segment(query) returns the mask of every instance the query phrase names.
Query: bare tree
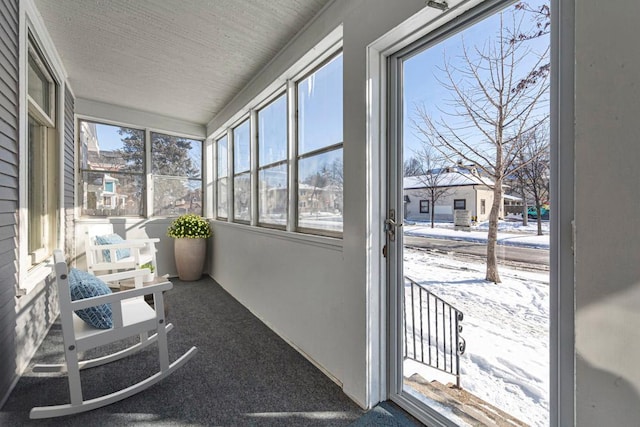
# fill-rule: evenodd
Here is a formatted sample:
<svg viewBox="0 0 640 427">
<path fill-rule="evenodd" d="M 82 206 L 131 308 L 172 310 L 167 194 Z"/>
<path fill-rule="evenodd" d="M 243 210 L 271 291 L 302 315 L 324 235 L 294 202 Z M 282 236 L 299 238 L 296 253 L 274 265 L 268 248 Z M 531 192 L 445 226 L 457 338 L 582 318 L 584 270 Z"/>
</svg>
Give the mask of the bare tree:
<svg viewBox="0 0 640 427">
<path fill-rule="evenodd" d="M 511 34 L 510 43 L 524 42 L 549 35 L 551 28 L 551 15 L 549 3 L 545 3 L 537 7 L 532 7 L 526 2 L 519 2 L 513 7 L 517 10 L 526 12 L 531 16 L 531 20 L 534 24 L 533 28 L 520 32 L 515 32 Z M 521 90 L 532 84 L 536 83 L 538 79 L 547 77 L 550 71 L 550 61 L 542 62 L 538 67 L 531 70 L 512 90 L 516 91 Z"/>
<path fill-rule="evenodd" d="M 438 200 L 447 195 L 450 191 L 450 187 L 446 186 L 445 177 L 448 176 L 446 167 L 446 161 L 441 157 L 437 151 L 428 146 L 423 146 L 421 150 L 416 155 L 416 159 L 420 165 L 420 169 L 424 173 L 420 175 L 415 175 L 415 178 L 425 187 L 422 191 L 428 200 L 430 207 L 431 228 L 434 228 L 435 214 L 435 206 Z"/>
<path fill-rule="evenodd" d="M 420 161 L 417 157 L 410 157 L 409 159 L 405 160 L 403 165 L 404 173 L 404 177 L 423 175 L 425 172 L 422 165 Z"/>
<path fill-rule="evenodd" d="M 424 105 L 418 105 L 415 112 L 414 125 L 424 143 L 434 148 L 452 163 L 460 159 L 476 164 L 480 172 L 480 179 L 493 190 L 493 199 L 489 219 L 486 280 L 497 283 L 501 281 L 498 273 L 496 248 L 499 212 L 503 198 L 503 182 L 508 173 L 514 173 L 542 153 L 527 153 L 533 157 L 522 163 L 516 163 L 525 147 L 522 135 L 535 129 L 548 119 L 548 74 L 540 76 L 529 84 L 516 88 L 519 83 L 534 70 L 548 61 L 549 49 L 536 53 L 525 43 L 511 43 L 509 35 L 521 33 L 520 26 L 524 18 L 517 8 L 509 12 L 500 13 L 497 38 L 490 40 L 482 47 L 469 48 L 462 42 L 462 54 L 455 64 L 446 59 L 440 70 L 444 76 L 437 81 L 452 95 L 450 101 L 441 103 L 436 112 L 431 111 Z M 510 18 L 509 28 L 504 22 L 505 18 Z"/>
<path fill-rule="evenodd" d="M 523 174 L 518 171 L 514 175 L 515 187 L 517 188 L 523 203 L 521 212 L 522 216 L 522 226 L 528 226 L 528 200 L 527 195 L 525 178 Z"/>
<path fill-rule="evenodd" d="M 537 225 L 537 234 L 542 236 L 542 205 L 544 201 L 548 200 L 549 194 L 550 158 L 549 147 L 549 132 L 547 126 L 540 126 L 540 127 L 522 136 L 526 145 L 519 155 L 515 165 L 524 164 L 515 171 L 515 175 L 521 186 L 522 192 L 532 198 L 536 209 Z"/>
</svg>

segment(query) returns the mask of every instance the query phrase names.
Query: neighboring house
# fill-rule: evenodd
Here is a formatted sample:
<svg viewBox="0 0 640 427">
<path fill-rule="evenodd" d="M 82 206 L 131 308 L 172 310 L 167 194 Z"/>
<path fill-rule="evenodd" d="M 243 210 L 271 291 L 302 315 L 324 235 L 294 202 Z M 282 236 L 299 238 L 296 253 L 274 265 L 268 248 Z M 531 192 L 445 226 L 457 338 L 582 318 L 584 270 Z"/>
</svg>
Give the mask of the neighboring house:
<svg viewBox="0 0 640 427">
<path fill-rule="evenodd" d="M 433 214 L 435 221 L 454 222 L 454 210 L 468 210 L 472 218 L 476 217 L 479 222 L 488 221 L 493 199 L 492 181 L 486 178 L 480 178 L 476 172 L 465 169 L 451 168 L 446 172 L 440 173 L 437 178 L 431 180 L 423 175 L 404 178 L 404 218 L 411 221 L 430 221 Z M 428 188 L 430 183 L 436 182 L 438 189 L 446 189 L 436 201 L 434 209 L 431 205 L 431 193 Z M 498 217 L 503 218 L 503 202 Z"/>
<path fill-rule="evenodd" d="M 523 209 L 524 204 L 522 198 L 514 195 L 504 194 L 503 197 L 504 212 L 506 216 L 511 213 L 521 214 Z"/>
<path fill-rule="evenodd" d="M 342 211 L 342 187 L 334 185 L 327 185 L 322 187 L 305 184 L 298 185 L 299 192 L 298 201 L 299 211 L 301 215 L 305 215 L 334 214 Z"/>
<path fill-rule="evenodd" d="M 90 179 L 83 180 L 82 212 L 86 214 L 99 215 L 121 215 L 136 212 L 137 203 L 129 198 L 126 192 L 121 191 L 123 184 L 120 179 L 105 172 L 103 173 L 93 173 Z M 79 125 L 83 131 L 79 133 L 80 146 L 84 149 L 80 152 L 87 152 L 88 156 L 80 156 L 79 162 L 81 170 L 87 170 L 94 168 L 117 173 L 123 168 L 122 154 L 118 151 L 108 150 L 101 150 L 95 122 L 81 121 Z"/>
</svg>

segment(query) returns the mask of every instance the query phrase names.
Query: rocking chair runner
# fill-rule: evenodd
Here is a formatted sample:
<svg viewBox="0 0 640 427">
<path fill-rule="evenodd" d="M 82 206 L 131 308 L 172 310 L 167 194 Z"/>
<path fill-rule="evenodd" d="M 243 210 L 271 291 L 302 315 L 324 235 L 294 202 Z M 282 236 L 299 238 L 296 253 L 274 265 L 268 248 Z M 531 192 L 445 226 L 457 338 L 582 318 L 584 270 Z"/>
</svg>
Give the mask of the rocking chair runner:
<svg viewBox="0 0 640 427">
<path fill-rule="evenodd" d="M 167 332 L 173 328 L 172 324 L 165 324 L 163 292 L 172 288 L 172 283 L 168 282 L 142 287 L 142 276 L 148 274 L 148 270 L 137 270 L 100 276 L 103 281 L 116 281 L 134 278 L 136 282 L 136 288 L 119 292 L 75 301 L 71 301 L 68 279 L 68 270 L 62 251 L 54 250 L 56 280 L 59 288 L 60 314 L 66 363 L 58 365 L 36 365 L 33 370 L 37 372 L 67 371 L 71 404 L 33 408 L 30 413 L 30 418 L 46 418 L 69 415 L 99 408 L 129 397 L 153 385 L 169 375 L 187 362 L 198 350 L 193 347 L 170 365 L 167 347 Z M 83 400 L 80 376 L 80 370 L 98 366 L 115 361 L 132 354 L 154 342 L 158 343 L 160 371 L 144 380 L 122 390 L 89 400 Z M 113 314 L 113 327 L 109 329 L 98 329 L 90 326 L 75 315 L 73 311 L 110 303 Z M 78 352 L 112 343 L 138 334 L 141 341 L 127 349 L 96 359 L 79 361 Z M 143 296 L 153 294 L 154 309 L 145 302 Z"/>
</svg>

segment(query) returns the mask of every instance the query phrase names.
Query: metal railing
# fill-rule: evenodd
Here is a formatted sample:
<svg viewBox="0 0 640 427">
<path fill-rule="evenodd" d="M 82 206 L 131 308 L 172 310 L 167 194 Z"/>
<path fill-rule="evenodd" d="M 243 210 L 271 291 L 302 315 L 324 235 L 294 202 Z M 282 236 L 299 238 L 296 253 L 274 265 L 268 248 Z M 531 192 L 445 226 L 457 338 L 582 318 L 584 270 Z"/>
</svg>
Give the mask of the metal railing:
<svg viewBox="0 0 640 427">
<path fill-rule="evenodd" d="M 460 356 L 465 353 L 466 341 L 461 337 L 462 327 L 461 322 L 464 316 L 462 312 L 432 293 L 424 286 L 405 276 L 405 290 L 410 285 L 410 293 L 405 294 L 404 313 L 404 357 L 450 374 L 456 377 L 456 385 L 460 389 Z"/>
</svg>

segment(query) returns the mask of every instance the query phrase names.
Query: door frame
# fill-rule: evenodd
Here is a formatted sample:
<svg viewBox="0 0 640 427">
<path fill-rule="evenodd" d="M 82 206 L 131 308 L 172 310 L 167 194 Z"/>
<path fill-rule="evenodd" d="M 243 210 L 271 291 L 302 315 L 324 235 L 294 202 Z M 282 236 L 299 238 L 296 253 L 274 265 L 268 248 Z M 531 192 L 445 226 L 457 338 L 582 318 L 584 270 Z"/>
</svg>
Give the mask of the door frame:
<svg viewBox="0 0 640 427">
<path fill-rule="evenodd" d="M 384 227 L 388 206 L 387 164 L 388 160 L 387 150 L 392 123 L 389 112 L 393 93 L 387 92 L 391 79 L 388 63 L 391 57 L 417 40 L 434 38 L 446 31 L 452 31 L 461 26 L 461 15 L 468 12 L 469 20 L 478 19 L 502 1 L 498 0 L 464 0 L 454 9 L 443 13 L 439 19 L 430 19 L 426 8 L 367 47 L 367 182 L 367 367 L 367 404 L 369 408 L 381 401 L 392 399 L 422 421 L 437 425 L 452 425 L 447 419 L 423 411 L 414 401 L 398 394 L 397 367 L 391 360 L 396 359 L 390 344 L 394 341 L 395 322 L 389 310 L 393 297 L 389 289 L 389 271 L 382 249 L 386 242 Z M 574 425 L 575 411 L 574 275 L 573 237 L 574 195 L 574 140 L 573 111 L 574 52 L 575 0 L 550 0 L 552 16 L 551 42 L 551 63 L 552 69 L 550 105 L 551 113 L 551 175 L 552 179 L 551 196 L 557 209 L 550 219 L 551 232 L 550 288 L 550 426 Z"/>
</svg>

